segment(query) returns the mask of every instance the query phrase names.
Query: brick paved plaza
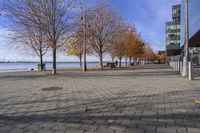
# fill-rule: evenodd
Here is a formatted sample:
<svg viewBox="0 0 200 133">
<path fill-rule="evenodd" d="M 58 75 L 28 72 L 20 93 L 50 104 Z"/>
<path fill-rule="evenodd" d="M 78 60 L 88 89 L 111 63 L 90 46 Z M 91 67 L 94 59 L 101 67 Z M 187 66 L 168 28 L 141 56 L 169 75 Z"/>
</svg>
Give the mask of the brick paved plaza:
<svg viewBox="0 0 200 133">
<path fill-rule="evenodd" d="M 145 133 L 200 133 L 200 105 L 194 104 L 194 100 L 200 98 L 200 83 L 198 80 L 190 82 L 179 75 L 171 69 L 164 65 L 156 65 L 154 66 L 145 66 L 140 69 L 111 71 L 91 71 L 86 73 L 75 71 L 71 71 L 59 72 L 58 76 L 53 76 L 47 73 L 33 72 L 11 73 L 0 74 L 0 133 L 8 132 L 13 133 L 61 133 Z M 42 89 L 48 87 L 63 87 L 63 90 L 51 91 L 42 91 Z"/>
</svg>

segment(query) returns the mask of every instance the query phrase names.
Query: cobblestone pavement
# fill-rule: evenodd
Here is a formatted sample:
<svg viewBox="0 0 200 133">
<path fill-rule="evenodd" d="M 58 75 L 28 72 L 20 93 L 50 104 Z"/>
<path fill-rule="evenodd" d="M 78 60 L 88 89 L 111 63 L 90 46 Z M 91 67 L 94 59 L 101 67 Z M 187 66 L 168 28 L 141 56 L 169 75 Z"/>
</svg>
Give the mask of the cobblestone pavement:
<svg viewBox="0 0 200 133">
<path fill-rule="evenodd" d="M 200 98 L 200 82 L 196 81 L 190 82 L 176 74 L 173 70 L 165 66 L 155 65 L 157 66 L 146 66 L 141 69 L 131 70 L 107 71 L 78 72 L 66 71 L 54 76 L 47 73 L 33 72 L 12 73 L 0 74 L 0 133 L 8 132 L 11 133 L 32 133 L 36 132 L 41 133 L 188 133 L 200 133 L 200 105 L 194 104 L 193 100 Z M 63 90 L 51 91 L 42 91 L 41 89 L 46 87 L 63 87 Z"/>
</svg>

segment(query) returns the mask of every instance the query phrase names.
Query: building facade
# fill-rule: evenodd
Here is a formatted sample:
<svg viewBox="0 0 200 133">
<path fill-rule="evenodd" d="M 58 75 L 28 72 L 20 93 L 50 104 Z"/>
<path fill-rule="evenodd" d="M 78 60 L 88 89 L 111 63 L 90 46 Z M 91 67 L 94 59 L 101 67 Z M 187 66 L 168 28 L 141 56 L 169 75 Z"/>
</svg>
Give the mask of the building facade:
<svg viewBox="0 0 200 133">
<path fill-rule="evenodd" d="M 190 80 L 192 76 L 193 75 L 199 73 L 200 57 L 200 0 L 188 0 L 188 21 L 189 25 L 188 29 L 189 35 L 189 58 L 184 58 L 185 52 L 184 48 L 185 42 L 185 0 L 182 0 L 182 1 L 181 5 L 176 5 L 172 7 L 172 13 L 173 21 L 171 22 L 167 22 L 166 25 L 166 47 L 168 59 L 168 62 L 170 66 L 184 75 L 186 69 L 188 71 L 188 75 L 190 75 Z M 185 65 L 183 59 L 187 59 L 187 61 L 191 61 L 193 62 L 191 63 L 187 63 L 186 61 Z M 172 38 L 175 36 L 175 39 Z"/>
<path fill-rule="evenodd" d="M 172 6 L 172 17 L 173 21 L 169 22 L 166 22 L 166 51 L 168 56 L 171 56 L 175 54 L 176 52 L 176 51 L 180 50 L 180 28 L 181 12 L 181 5 L 176 5 Z"/>
<path fill-rule="evenodd" d="M 192 51 L 191 55 L 190 55 L 193 60 L 193 64 L 200 65 L 200 0 L 188 0 L 188 10 L 189 32 L 189 45 L 190 51 Z M 182 0 L 181 7 L 181 40 L 181 45 L 182 49 L 184 47 L 185 35 L 185 17 L 184 18 L 185 13 L 185 9 L 184 0 Z"/>
<path fill-rule="evenodd" d="M 189 19 L 188 17 L 189 21 L 189 47 L 200 47 L 200 0 L 188 0 L 188 13 Z M 184 34 L 185 30 L 184 17 L 184 0 L 182 0 L 181 9 L 182 10 L 181 15 L 181 46 L 185 45 L 184 44 Z"/>
</svg>

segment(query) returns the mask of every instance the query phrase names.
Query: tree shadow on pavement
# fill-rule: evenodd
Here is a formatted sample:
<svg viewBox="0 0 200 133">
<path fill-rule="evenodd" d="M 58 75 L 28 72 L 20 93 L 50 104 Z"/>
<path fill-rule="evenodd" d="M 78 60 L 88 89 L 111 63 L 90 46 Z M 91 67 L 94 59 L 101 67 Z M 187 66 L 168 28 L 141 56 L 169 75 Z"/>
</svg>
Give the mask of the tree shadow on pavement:
<svg viewBox="0 0 200 133">
<path fill-rule="evenodd" d="M 7 127 L 8 126 L 15 126 L 22 124 L 28 124 L 27 127 L 23 127 L 23 129 L 35 130 L 31 128 L 37 128 L 42 127 L 47 128 L 45 124 L 49 123 L 51 131 L 62 130 L 80 129 L 84 132 L 88 131 L 99 132 L 107 131 L 108 132 L 112 131 L 125 132 L 136 132 L 140 133 L 151 132 L 189 132 L 191 129 L 200 128 L 200 113 L 199 115 L 200 107 L 192 103 L 194 98 L 198 97 L 200 93 L 198 89 L 193 89 L 189 91 L 177 91 L 166 93 L 151 95 L 131 96 L 130 94 L 131 92 L 124 93 L 120 93 L 114 97 L 106 98 L 105 97 L 94 99 L 70 99 L 73 101 L 79 101 L 72 105 L 68 105 L 68 100 L 48 101 L 40 101 L 34 102 L 18 103 L 20 109 L 24 108 L 26 111 L 17 111 L 17 107 L 12 109 L 16 109 L 16 112 L 12 114 L 7 113 L 3 114 L 0 114 L 0 121 L 5 123 Z M 51 104 L 56 104 L 59 106 L 53 108 L 52 109 Z M 30 103 L 31 107 L 27 109 L 25 105 Z M 64 123 L 64 127 L 56 127 Z M 45 109 L 42 107 L 46 105 L 50 105 Z M 34 124 L 38 127 L 29 127 Z M 40 106 L 36 105 L 40 102 Z M 0 132 L 3 127 L 0 127 Z M 157 99 L 161 98 L 160 101 Z M 59 104 L 64 104 L 62 106 Z M 10 105 L 13 107 L 15 105 Z"/>
</svg>

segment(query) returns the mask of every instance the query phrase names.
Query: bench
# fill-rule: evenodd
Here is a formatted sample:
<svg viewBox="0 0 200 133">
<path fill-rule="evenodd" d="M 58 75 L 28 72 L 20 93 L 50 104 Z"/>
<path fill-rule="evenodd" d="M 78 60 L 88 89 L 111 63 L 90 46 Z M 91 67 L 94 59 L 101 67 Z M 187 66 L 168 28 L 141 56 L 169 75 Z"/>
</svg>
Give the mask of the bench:
<svg viewBox="0 0 200 133">
<path fill-rule="evenodd" d="M 106 66 L 104 67 L 111 68 L 116 68 L 116 64 L 112 62 L 106 63 Z"/>
<path fill-rule="evenodd" d="M 42 64 L 42 67 L 41 64 L 37 64 L 37 69 L 40 70 L 46 70 L 46 64 Z"/>
</svg>

